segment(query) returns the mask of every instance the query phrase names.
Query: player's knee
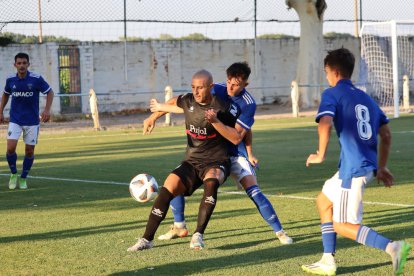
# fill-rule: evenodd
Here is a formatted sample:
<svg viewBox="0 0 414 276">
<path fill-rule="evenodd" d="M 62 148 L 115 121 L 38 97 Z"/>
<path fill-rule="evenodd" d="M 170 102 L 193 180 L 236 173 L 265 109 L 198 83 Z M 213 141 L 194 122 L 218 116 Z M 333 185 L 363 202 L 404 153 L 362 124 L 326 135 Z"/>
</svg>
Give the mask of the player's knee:
<svg viewBox="0 0 414 276">
<path fill-rule="evenodd" d="M 332 203 L 323 193 L 319 193 L 319 195 L 317 197 L 316 202 L 319 210 L 327 210 L 332 209 Z"/>
</svg>

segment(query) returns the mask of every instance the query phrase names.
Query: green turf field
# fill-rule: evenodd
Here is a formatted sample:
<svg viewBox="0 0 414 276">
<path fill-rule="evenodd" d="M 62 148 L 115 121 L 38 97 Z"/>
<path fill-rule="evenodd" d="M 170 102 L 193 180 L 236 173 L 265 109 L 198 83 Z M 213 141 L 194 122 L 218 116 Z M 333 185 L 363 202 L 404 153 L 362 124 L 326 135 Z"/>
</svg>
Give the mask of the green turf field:
<svg viewBox="0 0 414 276">
<path fill-rule="evenodd" d="M 93 132 L 41 133 L 40 142 L 36 150 L 36 160 L 28 181 L 29 191 L 8 191 L 8 168 L 3 156 L 0 168 L 0 275 L 183 275 L 303 275 L 300 265 L 319 260 L 322 250 L 319 222 L 314 199 L 326 178 L 331 177 L 336 170 L 339 148 L 333 132 L 326 163 L 305 168 L 306 157 L 317 149 L 316 125 L 311 118 L 296 119 L 258 120 L 254 127 L 254 151 L 261 162 L 258 179 L 264 193 L 268 195 L 286 231 L 296 242 L 292 245 L 281 245 L 244 192 L 238 191 L 231 179 L 221 188 L 217 206 L 205 234 L 206 249 L 202 251 L 189 250 L 189 237 L 172 241 L 156 241 L 153 249 L 136 253 L 125 252 L 142 235 L 152 203 L 143 204 L 134 201 L 129 194 L 127 184 L 136 174 L 145 172 L 154 175 L 161 186 L 166 176 L 182 159 L 186 142 L 182 126 L 155 129 L 151 136 L 141 136 L 141 130 L 125 130 Z M 393 144 L 389 165 L 396 178 L 396 185 L 389 190 L 373 181 L 365 192 L 364 223 L 392 239 L 405 239 L 414 246 L 414 115 L 392 120 Z M 338 275 L 391 275 L 391 260 L 384 252 L 363 246 L 339 237 L 337 247 Z M 201 193 L 196 193 L 186 201 L 187 224 L 191 232 L 195 227 Z M 155 236 L 163 234 L 172 222 L 172 215 L 168 214 Z M 414 275 L 414 252 L 412 251 L 406 267 L 406 275 Z M 18 166 L 20 171 L 24 145 L 20 142 L 18 149 Z M 0 142 L 4 153 L 6 144 L 3 138 Z"/>
</svg>

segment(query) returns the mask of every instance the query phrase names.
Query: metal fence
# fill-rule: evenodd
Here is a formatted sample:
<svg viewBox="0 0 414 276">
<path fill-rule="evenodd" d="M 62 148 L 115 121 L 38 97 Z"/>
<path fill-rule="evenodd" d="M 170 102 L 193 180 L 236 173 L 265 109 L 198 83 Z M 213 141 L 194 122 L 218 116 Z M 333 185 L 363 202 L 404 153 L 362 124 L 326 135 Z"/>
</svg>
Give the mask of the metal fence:
<svg viewBox="0 0 414 276">
<path fill-rule="evenodd" d="M 61 0 L 1 0 L 0 5 L 0 31 L 3 35 L 12 33 L 21 35 L 19 42 L 48 41 L 54 40 L 103 41 L 162 39 L 248 39 L 264 36 L 299 36 L 300 30 L 298 14 L 292 9 L 288 9 L 285 1 L 281 0 L 169 0 L 92 0 L 88 1 L 78 0 L 67 1 Z M 328 7 L 324 15 L 324 30 L 325 34 L 333 32 L 356 35 L 363 22 L 372 21 L 381 21 L 393 19 L 400 20 L 413 19 L 412 8 L 412 2 L 408 0 L 384 0 L 379 2 L 375 0 L 356 0 L 352 1 L 332 0 L 325 0 Z"/>
</svg>

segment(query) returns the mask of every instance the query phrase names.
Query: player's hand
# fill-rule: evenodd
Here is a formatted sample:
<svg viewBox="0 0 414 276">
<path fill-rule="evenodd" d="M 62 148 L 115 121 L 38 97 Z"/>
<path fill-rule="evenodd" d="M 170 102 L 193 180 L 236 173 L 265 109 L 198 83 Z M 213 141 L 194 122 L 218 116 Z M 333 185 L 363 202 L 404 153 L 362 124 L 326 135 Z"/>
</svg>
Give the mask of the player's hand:
<svg viewBox="0 0 414 276">
<path fill-rule="evenodd" d="M 143 135 L 150 134 L 154 128 L 155 126 L 155 121 L 157 120 L 153 119 L 151 116 L 149 117 L 143 121 Z"/>
<path fill-rule="evenodd" d="M 156 99 L 151 99 L 150 102 L 150 111 L 152 112 L 156 112 L 160 111 L 160 105 Z"/>
<path fill-rule="evenodd" d="M 322 163 L 324 161 L 324 157 L 319 154 L 319 151 L 317 151 L 316 154 L 310 154 L 309 157 L 308 157 L 306 162 L 306 166 L 309 167 L 310 164 L 315 164 Z"/>
<path fill-rule="evenodd" d="M 0 123 L 4 123 L 4 117 L 3 113 L 0 113 Z"/>
<path fill-rule="evenodd" d="M 248 157 L 248 160 L 250 163 L 254 168 L 258 168 L 259 164 L 259 160 L 252 154 L 251 153 Z"/>
<path fill-rule="evenodd" d="M 393 185 L 394 179 L 394 178 L 390 171 L 385 167 L 381 167 L 383 168 L 378 168 L 377 173 L 377 179 L 378 183 L 383 182 L 385 187 L 390 187 Z"/>
<path fill-rule="evenodd" d="M 214 123 L 218 121 L 217 116 L 217 112 L 212 109 L 208 109 L 210 110 L 205 111 L 205 119 L 210 123 Z"/>
<path fill-rule="evenodd" d="M 48 122 L 50 118 L 50 112 L 46 110 L 44 110 L 41 115 L 41 122 Z"/>
</svg>

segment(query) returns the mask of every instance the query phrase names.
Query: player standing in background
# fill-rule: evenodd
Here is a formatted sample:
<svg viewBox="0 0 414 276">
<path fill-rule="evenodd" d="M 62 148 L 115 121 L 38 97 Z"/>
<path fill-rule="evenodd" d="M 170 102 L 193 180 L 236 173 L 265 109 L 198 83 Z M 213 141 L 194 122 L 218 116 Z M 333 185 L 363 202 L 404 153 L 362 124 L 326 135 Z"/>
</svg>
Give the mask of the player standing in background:
<svg viewBox="0 0 414 276">
<path fill-rule="evenodd" d="M 383 250 L 391 256 L 392 260 L 394 273 L 398 275 L 402 272 L 411 246 L 403 241 L 393 241 L 379 234 L 372 229 L 361 224 L 363 211 L 362 198 L 365 187 L 376 175 L 378 182 L 382 181 L 386 187 L 391 187 L 393 183 L 393 176 L 386 166 L 391 144 L 391 133 L 388 124 L 389 120 L 374 101 L 364 92 L 356 88 L 350 80 L 354 68 L 355 58 L 349 50 L 343 48 L 328 52 L 324 62 L 326 77 L 331 88 L 326 89 L 323 93 L 316 120 L 318 124 L 319 146 L 316 154 L 310 154 L 305 165 L 324 162 L 332 126 L 334 123 L 341 147 L 339 166 L 339 171 L 330 179 L 326 181 L 321 192 L 316 199 L 321 221 L 322 239 L 324 253 L 320 261 L 309 265 L 303 265 L 302 269 L 307 272 L 320 275 L 336 275 L 336 263 L 334 257 L 337 233 L 365 245 Z M 377 135 L 380 135 L 379 154 L 377 159 Z"/>
<path fill-rule="evenodd" d="M 262 216 L 271 227 L 282 244 L 290 244 L 294 241 L 284 231 L 276 213 L 267 197 L 263 194 L 258 185 L 254 168 L 257 165 L 258 161 L 254 156 L 251 149 L 251 128 L 254 122 L 254 117 L 256 109 L 256 104 L 254 99 L 246 89 L 251 70 L 248 64 L 244 62 L 236 62 L 227 68 L 226 72 L 227 76 L 227 83 L 215 84 L 213 93 L 223 99 L 230 99 L 240 107 L 241 113 L 237 121 L 235 128 L 228 128 L 216 121 L 214 125 L 221 134 L 232 142 L 229 152 L 231 163 L 231 175 L 243 188 L 249 197 L 256 206 Z M 171 207 L 174 218 L 174 223 L 171 228 L 166 234 L 159 236 L 159 240 L 167 240 L 184 237 L 188 235 L 188 231 L 186 227 L 184 214 L 185 206 L 184 196 L 180 195 L 171 200 Z M 152 129 L 148 127 L 155 126 L 155 120 L 165 113 L 153 113 L 144 123 L 144 133 L 150 133 Z M 247 148 L 245 141 L 246 136 L 249 138 Z M 215 114 L 211 114 L 213 119 Z"/>
<path fill-rule="evenodd" d="M 175 105 L 184 109 L 187 138 L 187 145 L 186 156 L 183 162 L 169 174 L 154 203 L 149 217 L 144 235 L 137 243 L 128 249 L 128 251 L 138 251 L 152 248 L 155 233 L 161 222 L 165 217 L 171 201 L 175 196 L 183 194 L 189 196 L 203 184 L 204 191 L 199 209 L 197 227 L 190 242 L 190 249 L 204 249 L 203 235 L 217 202 L 217 193 L 219 185 L 223 183 L 229 174 L 230 170 L 230 161 L 228 157 L 228 141 L 205 119 L 205 112 L 211 109 L 219 111 L 219 117 L 225 124 L 233 127 L 240 112 L 237 106 L 229 101 L 223 101 L 218 97 L 211 94 L 213 79 L 210 73 L 204 69 L 194 75 L 192 79 L 192 92 L 173 99 Z"/>
<path fill-rule="evenodd" d="M 19 182 L 19 189 L 28 189 L 26 178 L 32 166 L 34 159 L 34 150 L 37 143 L 40 123 L 39 114 L 39 93 L 46 94 L 46 104 L 41 116 L 41 122 L 47 122 L 50 118 L 50 110 L 53 100 L 54 93 L 51 88 L 41 75 L 28 71 L 28 67 L 30 66 L 29 57 L 26 53 L 18 53 L 15 57 L 15 61 L 14 65 L 18 73 L 12 75 L 7 78 L 5 87 L 0 106 L 0 122 L 4 124 L 4 109 L 8 102 L 10 95 L 12 96 L 10 111 L 10 120 L 8 129 L 6 158 L 10 168 L 11 172 L 9 183 L 9 189 L 15 189 L 18 181 L 16 164 L 17 158 L 16 149 L 19 138 L 23 132 L 23 140 L 25 144 L 25 155 L 23 163 L 23 167 Z"/>
</svg>

